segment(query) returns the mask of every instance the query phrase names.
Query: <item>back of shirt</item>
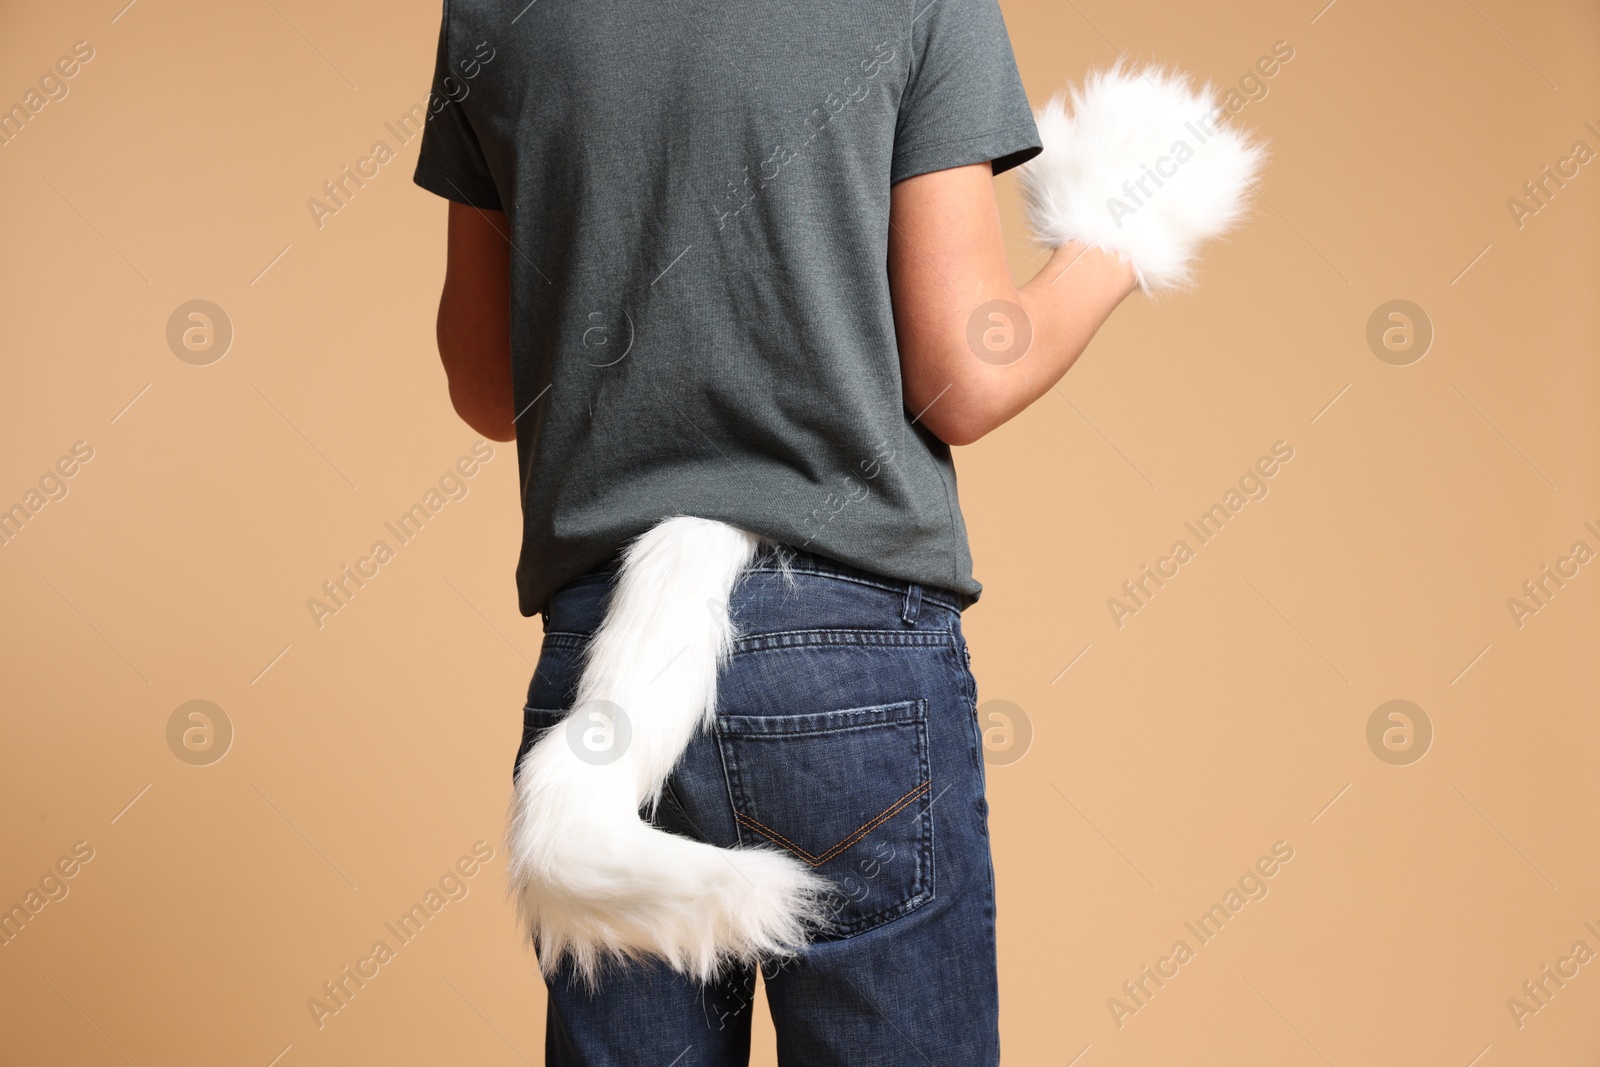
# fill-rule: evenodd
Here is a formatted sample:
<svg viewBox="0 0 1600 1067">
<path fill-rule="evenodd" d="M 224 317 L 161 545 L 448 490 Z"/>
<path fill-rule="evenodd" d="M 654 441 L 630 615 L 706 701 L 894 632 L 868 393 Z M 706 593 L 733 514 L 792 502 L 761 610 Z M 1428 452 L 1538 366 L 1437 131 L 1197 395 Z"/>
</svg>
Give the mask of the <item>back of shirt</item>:
<svg viewBox="0 0 1600 1067">
<path fill-rule="evenodd" d="M 891 183 L 924 172 L 991 160 L 997 173 L 1036 155 L 1040 144 L 996 0 L 509 0 L 446 0 L 430 113 L 414 180 L 455 202 L 508 213 L 511 271 L 512 358 L 525 531 L 518 580 L 522 612 L 534 615 L 557 587 L 612 558 L 625 542 L 671 514 L 714 519 L 890 577 L 943 587 L 970 603 L 977 595 L 949 450 L 904 410 L 886 263 Z"/>
</svg>

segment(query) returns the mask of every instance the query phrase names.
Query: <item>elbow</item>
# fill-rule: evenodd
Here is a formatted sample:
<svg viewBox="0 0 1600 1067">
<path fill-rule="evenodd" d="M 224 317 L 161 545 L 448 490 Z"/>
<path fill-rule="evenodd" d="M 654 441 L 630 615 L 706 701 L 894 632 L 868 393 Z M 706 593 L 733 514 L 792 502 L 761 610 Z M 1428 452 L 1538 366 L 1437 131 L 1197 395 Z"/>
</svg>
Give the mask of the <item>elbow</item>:
<svg viewBox="0 0 1600 1067">
<path fill-rule="evenodd" d="M 948 446 L 967 446 L 981 439 L 1003 419 L 996 419 L 987 382 L 982 378 L 954 373 L 950 378 L 913 371 L 911 380 L 906 382 L 906 407 L 915 414 L 914 420 Z"/>
<path fill-rule="evenodd" d="M 490 440 L 506 442 L 515 438 L 509 344 L 496 337 L 486 338 L 477 333 L 452 328 L 442 303 L 436 335 L 438 349 L 447 380 L 449 398 L 454 412 L 471 428 Z"/>
<path fill-rule="evenodd" d="M 927 430 L 944 443 L 953 447 L 970 445 L 981 439 L 994 428 L 995 422 L 983 411 L 970 403 L 946 403 L 952 399 L 948 394 L 955 390 L 948 390 L 946 395 L 926 408 L 918 420 Z"/>
<path fill-rule="evenodd" d="M 452 406 L 458 417 L 476 432 L 490 440 L 498 442 L 509 442 L 516 438 L 516 429 L 509 412 L 502 404 L 486 403 L 481 394 L 459 388 L 452 379 L 449 392 Z"/>
<path fill-rule="evenodd" d="M 463 420 L 473 429 L 486 439 L 497 442 L 506 443 L 515 441 L 516 436 L 515 426 L 507 422 L 482 419 L 474 421 L 463 416 Z"/>
<path fill-rule="evenodd" d="M 948 446 L 967 446 L 975 443 L 1008 419 L 1007 390 L 1011 372 L 1008 366 L 989 365 L 981 359 L 974 359 L 963 335 L 945 344 L 934 338 L 915 346 L 908 337 L 901 342 L 902 401 L 912 420 Z"/>
<path fill-rule="evenodd" d="M 933 417 L 929 416 L 921 420 L 923 424 L 935 437 L 952 447 L 971 445 L 983 437 L 988 431 L 988 427 L 971 418 L 958 417 Z"/>
</svg>

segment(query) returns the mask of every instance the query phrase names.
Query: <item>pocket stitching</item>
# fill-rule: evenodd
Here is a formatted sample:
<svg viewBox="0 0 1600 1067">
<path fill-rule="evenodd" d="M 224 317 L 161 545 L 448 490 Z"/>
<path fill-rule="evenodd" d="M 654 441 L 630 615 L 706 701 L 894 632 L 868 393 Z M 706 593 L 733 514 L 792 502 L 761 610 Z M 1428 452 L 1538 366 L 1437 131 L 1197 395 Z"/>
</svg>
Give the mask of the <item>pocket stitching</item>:
<svg viewBox="0 0 1600 1067">
<path fill-rule="evenodd" d="M 776 739 L 834 733 L 890 725 L 923 724 L 927 719 L 926 697 L 890 703 L 791 715 L 756 716 L 718 713 L 715 728 L 719 736 L 758 737 Z"/>
<path fill-rule="evenodd" d="M 811 714 L 829 721 L 828 727 L 792 730 L 811 715 L 755 717 L 718 713 L 715 728 L 736 839 L 741 846 L 773 842 L 815 870 L 821 868 L 810 854 L 747 813 L 754 800 L 746 793 L 746 770 L 738 757 L 739 740 L 778 740 L 789 736 L 854 732 L 858 728 L 911 727 L 916 737 L 915 758 L 924 786 L 913 789 L 878 817 L 827 852 L 821 864 L 841 862 L 839 857 L 922 795 L 931 795 L 931 769 L 929 763 L 929 703 L 926 697 Z M 855 937 L 917 910 L 935 897 L 935 832 L 930 805 L 913 811 L 914 820 L 906 832 L 914 863 L 905 897 L 869 913 L 856 914 L 846 920 L 838 915 L 818 937 L 830 941 Z M 946 647 L 955 647 L 945 634 Z"/>
<path fill-rule="evenodd" d="M 793 853 L 813 867 L 821 866 L 852 846 L 868 833 L 898 813 L 919 796 L 931 789 L 931 780 L 926 780 L 892 804 L 883 812 L 863 825 L 819 856 L 814 856 L 776 831 L 743 812 L 736 812 L 736 819 L 772 840 Z"/>
</svg>

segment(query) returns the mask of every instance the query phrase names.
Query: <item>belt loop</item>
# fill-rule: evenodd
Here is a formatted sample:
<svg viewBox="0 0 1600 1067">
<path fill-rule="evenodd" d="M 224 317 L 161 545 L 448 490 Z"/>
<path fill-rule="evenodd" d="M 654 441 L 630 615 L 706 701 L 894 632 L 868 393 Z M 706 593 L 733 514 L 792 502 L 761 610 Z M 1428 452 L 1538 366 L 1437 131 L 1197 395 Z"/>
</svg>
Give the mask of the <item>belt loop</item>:
<svg viewBox="0 0 1600 1067">
<path fill-rule="evenodd" d="M 902 618 L 905 624 L 913 627 L 917 624 L 922 598 L 921 585 L 911 581 L 907 586 L 902 614 Z"/>
</svg>

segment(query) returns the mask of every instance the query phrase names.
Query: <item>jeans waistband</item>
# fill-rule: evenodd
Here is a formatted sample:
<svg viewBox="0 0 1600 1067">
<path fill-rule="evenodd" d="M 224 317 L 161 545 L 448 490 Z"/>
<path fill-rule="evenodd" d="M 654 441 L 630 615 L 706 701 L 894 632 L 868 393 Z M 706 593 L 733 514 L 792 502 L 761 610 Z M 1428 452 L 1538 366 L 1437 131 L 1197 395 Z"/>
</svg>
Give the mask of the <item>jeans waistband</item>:
<svg viewBox="0 0 1600 1067">
<path fill-rule="evenodd" d="M 961 597 L 953 591 L 902 579 L 893 578 L 805 550 L 764 542 L 757 550 L 749 566 L 749 571 L 778 573 L 787 570 L 795 574 L 806 574 L 836 579 L 880 590 L 903 598 L 914 618 L 916 604 L 925 602 L 943 607 L 959 617 L 962 609 Z M 568 586 L 613 577 L 621 565 L 621 554 L 573 580 Z M 547 625 L 551 622 L 548 604 L 543 616 Z"/>
<path fill-rule="evenodd" d="M 780 557 L 787 560 L 788 569 L 801 573 L 808 573 L 854 581 L 904 595 L 915 589 L 920 599 L 938 604 L 959 614 L 962 609 L 958 595 L 948 590 L 905 580 L 892 578 L 807 551 L 788 547 L 776 548 L 769 543 L 761 546 L 751 564 L 751 570 L 780 571 L 785 567 Z"/>
</svg>

